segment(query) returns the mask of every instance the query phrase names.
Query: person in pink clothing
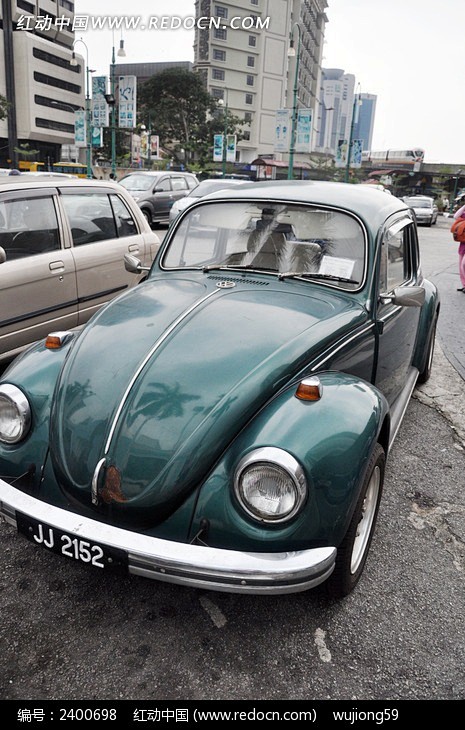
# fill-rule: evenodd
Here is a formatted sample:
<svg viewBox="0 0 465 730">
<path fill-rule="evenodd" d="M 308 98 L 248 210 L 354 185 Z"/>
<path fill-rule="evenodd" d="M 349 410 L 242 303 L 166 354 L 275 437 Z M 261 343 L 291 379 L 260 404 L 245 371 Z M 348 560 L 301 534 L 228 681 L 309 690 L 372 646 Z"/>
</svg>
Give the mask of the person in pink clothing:
<svg viewBox="0 0 465 730">
<path fill-rule="evenodd" d="M 461 286 L 456 290 L 465 293 L 465 242 L 460 242 L 458 251 L 459 257 L 459 273 L 461 282 Z M 458 219 L 460 218 L 465 220 L 465 204 L 456 211 L 454 215 L 454 219 Z"/>
</svg>

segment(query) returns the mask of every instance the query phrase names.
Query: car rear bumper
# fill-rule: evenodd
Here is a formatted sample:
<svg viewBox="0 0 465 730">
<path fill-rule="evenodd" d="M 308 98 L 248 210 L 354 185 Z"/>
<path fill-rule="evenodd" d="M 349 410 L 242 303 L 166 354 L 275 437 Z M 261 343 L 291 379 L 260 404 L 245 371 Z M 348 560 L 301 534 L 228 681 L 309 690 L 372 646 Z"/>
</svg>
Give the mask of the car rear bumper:
<svg viewBox="0 0 465 730">
<path fill-rule="evenodd" d="M 334 547 L 317 548 L 301 551 L 273 553 L 253 553 L 180 543 L 144 535 L 99 522 L 48 504 L 30 495 L 23 493 L 0 478 L 0 517 L 13 526 L 17 528 L 17 513 L 76 538 L 123 551 L 127 554 L 128 569 L 130 573 L 148 578 L 206 589 L 239 593 L 270 594 L 283 594 L 303 591 L 314 587 L 326 580 L 334 569 L 336 551 Z"/>
</svg>

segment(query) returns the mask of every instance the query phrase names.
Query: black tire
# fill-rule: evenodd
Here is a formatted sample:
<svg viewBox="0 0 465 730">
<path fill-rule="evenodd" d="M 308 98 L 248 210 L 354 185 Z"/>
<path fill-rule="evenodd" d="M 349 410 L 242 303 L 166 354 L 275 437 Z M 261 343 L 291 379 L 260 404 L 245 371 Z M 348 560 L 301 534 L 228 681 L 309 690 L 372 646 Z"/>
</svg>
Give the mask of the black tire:
<svg viewBox="0 0 465 730">
<path fill-rule="evenodd" d="M 435 342 L 437 325 L 437 314 L 431 331 L 430 338 L 428 344 L 427 354 L 424 369 L 419 373 L 417 381 L 420 385 L 426 383 L 429 379 L 431 374 L 432 368 L 433 359 Z"/>
<path fill-rule="evenodd" d="M 341 598 L 348 595 L 354 588 L 362 575 L 375 528 L 383 486 L 386 456 L 382 447 L 376 443 L 366 468 L 359 497 L 348 529 L 344 538 L 337 550 L 336 565 L 332 574 L 325 584 L 327 594 L 334 598 Z"/>
<path fill-rule="evenodd" d="M 145 209 L 142 209 L 142 212 L 149 226 L 152 226 L 152 217 L 149 211 Z"/>
</svg>

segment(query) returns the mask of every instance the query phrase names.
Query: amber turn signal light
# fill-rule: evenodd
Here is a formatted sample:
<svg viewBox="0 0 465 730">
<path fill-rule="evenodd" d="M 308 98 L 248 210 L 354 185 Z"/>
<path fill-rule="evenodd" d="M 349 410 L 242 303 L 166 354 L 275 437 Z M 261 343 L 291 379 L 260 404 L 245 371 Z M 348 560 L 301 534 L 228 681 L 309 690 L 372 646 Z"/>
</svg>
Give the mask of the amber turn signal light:
<svg viewBox="0 0 465 730">
<path fill-rule="evenodd" d="M 298 385 L 295 395 L 299 399 L 307 401 L 317 401 L 321 399 L 322 395 L 322 385 L 320 379 L 317 377 L 311 377 L 303 380 Z"/>
</svg>

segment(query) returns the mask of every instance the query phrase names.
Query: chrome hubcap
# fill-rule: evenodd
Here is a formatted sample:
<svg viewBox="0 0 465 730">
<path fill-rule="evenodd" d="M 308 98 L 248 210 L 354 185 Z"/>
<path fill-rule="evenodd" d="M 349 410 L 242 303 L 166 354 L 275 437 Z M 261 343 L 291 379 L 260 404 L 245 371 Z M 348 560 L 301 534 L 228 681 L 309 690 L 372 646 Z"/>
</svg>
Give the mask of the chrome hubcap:
<svg viewBox="0 0 465 730">
<path fill-rule="evenodd" d="M 380 486 L 380 480 L 381 476 L 380 469 L 377 465 L 372 473 L 363 504 L 361 517 L 358 524 L 351 557 L 351 574 L 355 574 L 360 565 L 366 550 L 374 519 L 378 497 Z"/>
</svg>

